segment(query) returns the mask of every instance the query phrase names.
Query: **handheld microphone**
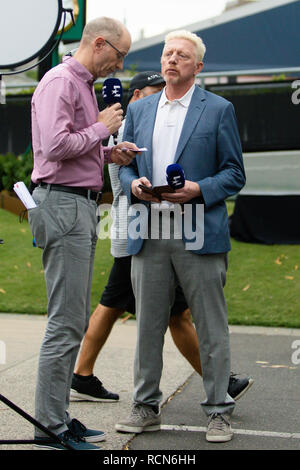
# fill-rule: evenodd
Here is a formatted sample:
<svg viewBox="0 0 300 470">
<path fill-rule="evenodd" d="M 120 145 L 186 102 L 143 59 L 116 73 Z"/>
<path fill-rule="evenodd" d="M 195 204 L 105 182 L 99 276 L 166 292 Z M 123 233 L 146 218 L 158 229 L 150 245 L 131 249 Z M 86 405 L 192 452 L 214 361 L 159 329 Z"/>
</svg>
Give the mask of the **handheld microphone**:
<svg viewBox="0 0 300 470">
<path fill-rule="evenodd" d="M 104 81 L 102 89 L 102 97 L 104 102 L 109 106 L 110 106 L 116 103 L 121 103 L 122 101 L 123 91 L 121 81 L 117 78 L 109 78 Z M 116 132 L 113 136 L 115 145 L 117 144 L 117 140 L 118 132 Z"/>
<path fill-rule="evenodd" d="M 184 187 L 185 183 L 185 176 L 184 172 L 182 168 L 179 164 L 169 164 L 166 170 L 166 176 L 167 182 L 171 188 L 176 189 L 174 190 Z"/>
<path fill-rule="evenodd" d="M 116 103 L 120 102 L 121 104 L 123 92 L 121 81 L 117 78 L 109 78 L 104 81 L 102 89 L 102 97 L 105 103 L 109 106 Z"/>
</svg>

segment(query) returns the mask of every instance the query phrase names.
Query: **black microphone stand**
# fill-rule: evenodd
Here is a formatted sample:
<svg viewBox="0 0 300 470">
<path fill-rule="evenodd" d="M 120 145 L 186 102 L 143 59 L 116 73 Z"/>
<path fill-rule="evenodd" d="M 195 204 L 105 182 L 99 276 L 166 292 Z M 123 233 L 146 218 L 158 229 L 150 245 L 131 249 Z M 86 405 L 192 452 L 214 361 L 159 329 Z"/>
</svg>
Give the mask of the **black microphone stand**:
<svg viewBox="0 0 300 470">
<path fill-rule="evenodd" d="M 5 397 L 0 394 L 0 400 L 24 418 L 46 434 L 56 442 L 60 444 L 69 450 L 74 450 L 68 443 L 61 440 L 58 435 L 55 434 L 46 427 L 44 426 L 27 413 Z M 0 440 L 0 444 L 42 444 L 49 443 L 48 441 L 39 439 L 38 441 L 33 439 L 34 440 Z"/>
</svg>

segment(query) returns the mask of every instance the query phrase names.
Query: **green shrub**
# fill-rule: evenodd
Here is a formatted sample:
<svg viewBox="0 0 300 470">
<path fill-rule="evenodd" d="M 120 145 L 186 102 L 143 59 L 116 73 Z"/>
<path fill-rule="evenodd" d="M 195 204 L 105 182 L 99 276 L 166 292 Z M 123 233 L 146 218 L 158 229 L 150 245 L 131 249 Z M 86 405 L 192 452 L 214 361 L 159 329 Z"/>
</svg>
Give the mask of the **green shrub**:
<svg viewBox="0 0 300 470">
<path fill-rule="evenodd" d="M 16 156 L 14 153 L 8 153 L 4 155 L 0 155 L 0 190 L 7 189 L 5 190 L 12 191 L 13 189 L 14 183 L 18 181 L 23 181 L 29 187 L 33 165 L 32 152 Z"/>
</svg>

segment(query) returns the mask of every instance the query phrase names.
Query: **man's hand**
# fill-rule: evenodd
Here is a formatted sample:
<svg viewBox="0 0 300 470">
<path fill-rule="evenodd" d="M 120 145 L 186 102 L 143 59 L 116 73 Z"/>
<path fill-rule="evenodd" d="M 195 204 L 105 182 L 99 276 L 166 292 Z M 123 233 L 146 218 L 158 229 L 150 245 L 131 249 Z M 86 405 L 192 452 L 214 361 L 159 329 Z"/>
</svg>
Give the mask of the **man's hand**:
<svg viewBox="0 0 300 470">
<path fill-rule="evenodd" d="M 162 193 L 162 199 L 172 203 L 179 203 L 183 204 L 189 201 L 194 198 L 199 197 L 201 194 L 200 186 L 196 183 L 188 180 L 185 181 L 185 186 L 182 188 L 177 190 L 173 193 Z"/>
<path fill-rule="evenodd" d="M 161 202 L 160 200 L 156 198 L 144 191 L 138 185 L 142 184 L 150 188 L 151 188 L 151 184 L 147 178 L 145 177 L 141 177 L 141 178 L 133 180 L 131 186 L 131 191 L 138 199 L 147 201 L 152 202 Z"/>
<path fill-rule="evenodd" d="M 138 148 L 134 143 L 128 142 L 123 142 L 113 147 L 110 156 L 112 162 L 117 164 L 120 165 L 125 165 L 125 166 L 129 165 L 139 152 L 138 153 Z"/>
<path fill-rule="evenodd" d="M 109 106 L 103 110 L 104 111 L 99 112 L 97 120 L 98 122 L 102 122 L 107 128 L 109 130 L 110 134 L 113 134 L 117 132 L 121 125 L 123 116 L 123 111 L 120 103 L 116 103 L 110 106 Z"/>
</svg>

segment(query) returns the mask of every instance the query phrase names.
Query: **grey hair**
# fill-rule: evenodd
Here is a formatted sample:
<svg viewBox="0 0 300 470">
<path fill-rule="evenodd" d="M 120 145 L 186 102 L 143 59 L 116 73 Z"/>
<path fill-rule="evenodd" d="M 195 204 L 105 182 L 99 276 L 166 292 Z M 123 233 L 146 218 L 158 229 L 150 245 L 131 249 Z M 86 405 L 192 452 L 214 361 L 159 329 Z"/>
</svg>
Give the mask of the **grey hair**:
<svg viewBox="0 0 300 470">
<path fill-rule="evenodd" d="M 90 21 L 85 25 L 82 36 L 82 41 L 85 43 L 90 42 L 98 36 L 102 34 L 105 38 L 115 40 L 119 40 L 123 34 L 125 29 L 124 25 L 120 21 L 107 17 L 101 17 Z"/>
<path fill-rule="evenodd" d="M 165 36 L 165 45 L 169 40 L 174 39 L 186 39 L 192 42 L 196 47 L 196 56 L 197 60 L 202 61 L 206 51 L 206 47 L 202 39 L 194 33 L 191 32 L 187 30 L 177 30 L 169 33 Z"/>
</svg>

